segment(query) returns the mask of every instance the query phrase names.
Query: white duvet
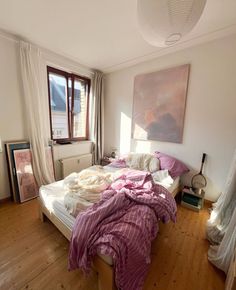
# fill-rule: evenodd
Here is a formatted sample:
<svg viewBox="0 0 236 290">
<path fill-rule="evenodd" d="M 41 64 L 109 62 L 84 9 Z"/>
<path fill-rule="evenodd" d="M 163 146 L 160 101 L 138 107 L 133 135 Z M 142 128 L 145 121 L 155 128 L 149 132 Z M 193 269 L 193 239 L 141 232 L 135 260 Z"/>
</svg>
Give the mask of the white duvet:
<svg viewBox="0 0 236 290">
<path fill-rule="evenodd" d="M 69 213 L 75 216 L 80 212 L 84 210 L 91 205 L 96 202 L 100 200 L 100 193 L 104 191 L 112 182 L 112 181 L 120 176 L 125 169 L 121 169 L 116 171 L 109 171 L 100 166 L 93 166 L 89 168 L 84 170 L 79 173 L 73 173 L 68 176 L 64 179 L 64 187 L 66 191 L 64 199 L 64 204 Z"/>
</svg>

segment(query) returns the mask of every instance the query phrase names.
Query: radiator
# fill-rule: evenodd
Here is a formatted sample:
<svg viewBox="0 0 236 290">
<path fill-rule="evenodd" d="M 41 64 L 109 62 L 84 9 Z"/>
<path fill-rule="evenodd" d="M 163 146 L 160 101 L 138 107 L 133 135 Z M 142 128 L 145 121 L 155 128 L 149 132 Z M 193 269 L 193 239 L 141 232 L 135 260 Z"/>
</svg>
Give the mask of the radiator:
<svg viewBox="0 0 236 290">
<path fill-rule="evenodd" d="M 83 155 L 79 155 L 71 157 L 60 159 L 60 161 L 62 168 L 62 177 L 64 178 L 73 172 L 79 172 L 84 169 L 90 167 L 92 164 L 92 154 L 87 154 Z"/>
</svg>

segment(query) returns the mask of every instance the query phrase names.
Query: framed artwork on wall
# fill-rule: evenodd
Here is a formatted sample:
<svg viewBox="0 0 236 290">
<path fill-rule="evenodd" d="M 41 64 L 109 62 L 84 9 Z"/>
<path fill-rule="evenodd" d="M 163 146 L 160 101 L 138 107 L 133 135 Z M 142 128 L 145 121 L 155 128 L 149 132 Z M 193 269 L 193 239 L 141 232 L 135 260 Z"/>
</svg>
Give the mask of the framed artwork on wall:
<svg viewBox="0 0 236 290">
<path fill-rule="evenodd" d="M 184 122 L 185 110 L 188 84 L 190 67 L 189 63 L 180 66 L 156 72 L 139 75 L 135 77 L 134 84 L 133 109 L 132 122 L 132 138 L 140 140 L 153 140 L 177 143 L 182 143 Z"/>
</svg>

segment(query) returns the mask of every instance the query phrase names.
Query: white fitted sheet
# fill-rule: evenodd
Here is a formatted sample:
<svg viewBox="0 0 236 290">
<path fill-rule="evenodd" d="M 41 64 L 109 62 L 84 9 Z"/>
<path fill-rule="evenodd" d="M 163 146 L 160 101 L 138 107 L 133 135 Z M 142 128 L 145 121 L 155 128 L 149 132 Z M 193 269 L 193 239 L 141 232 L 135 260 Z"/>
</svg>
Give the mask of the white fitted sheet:
<svg viewBox="0 0 236 290">
<path fill-rule="evenodd" d="M 159 184 L 164 186 L 170 193 L 172 193 L 176 190 L 174 189 L 177 189 L 180 183 L 180 177 L 176 177 L 178 178 L 174 179 L 174 182 L 169 186 L 164 185 L 166 184 L 159 183 Z"/>
</svg>

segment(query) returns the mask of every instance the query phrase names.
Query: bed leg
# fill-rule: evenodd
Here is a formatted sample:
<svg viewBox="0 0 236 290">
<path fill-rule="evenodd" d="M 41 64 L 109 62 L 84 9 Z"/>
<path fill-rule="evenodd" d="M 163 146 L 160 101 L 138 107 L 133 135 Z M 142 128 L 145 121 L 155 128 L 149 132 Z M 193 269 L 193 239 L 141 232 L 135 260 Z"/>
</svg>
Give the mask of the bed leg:
<svg viewBox="0 0 236 290">
<path fill-rule="evenodd" d="M 97 272 L 98 276 L 98 289 L 101 290 L 117 290 L 116 285 L 115 287 L 113 268 L 104 262 L 100 257 L 96 256 L 94 259 L 93 263 L 94 269 Z"/>
<path fill-rule="evenodd" d="M 114 290 L 118 289 L 114 286 L 113 279 L 111 279 L 108 275 L 107 277 L 103 275 L 100 275 L 98 272 L 98 289 L 101 290 Z"/>
<path fill-rule="evenodd" d="M 40 208 L 39 211 L 39 217 L 41 221 L 41 222 L 45 222 L 46 218 L 44 214 L 41 210 Z"/>
<path fill-rule="evenodd" d="M 38 207 L 39 211 L 39 217 L 41 221 L 41 222 L 45 222 L 46 218 L 46 217 L 43 212 L 41 206 L 40 202 L 38 199 L 38 203 L 39 209 Z"/>
</svg>

